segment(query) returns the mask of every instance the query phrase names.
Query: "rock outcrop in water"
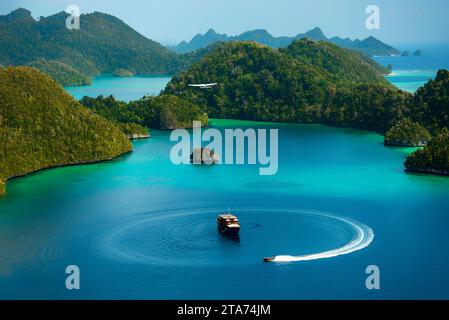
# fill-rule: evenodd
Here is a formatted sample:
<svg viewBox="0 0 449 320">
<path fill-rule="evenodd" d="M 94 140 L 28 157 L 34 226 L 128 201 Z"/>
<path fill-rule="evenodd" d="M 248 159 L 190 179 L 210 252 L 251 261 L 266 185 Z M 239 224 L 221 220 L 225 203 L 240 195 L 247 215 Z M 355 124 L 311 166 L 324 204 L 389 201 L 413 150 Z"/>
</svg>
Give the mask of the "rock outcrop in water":
<svg viewBox="0 0 449 320">
<path fill-rule="evenodd" d="M 118 77 L 131 77 L 135 75 L 130 71 L 126 69 L 121 68 L 114 71 L 113 76 Z"/>
<path fill-rule="evenodd" d="M 190 159 L 191 163 L 196 164 L 215 164 L 219 162 L 219 158 L 217 154 L 212 150 L 208 148 L 195 148 L 190 156 Z"/>
</svg>

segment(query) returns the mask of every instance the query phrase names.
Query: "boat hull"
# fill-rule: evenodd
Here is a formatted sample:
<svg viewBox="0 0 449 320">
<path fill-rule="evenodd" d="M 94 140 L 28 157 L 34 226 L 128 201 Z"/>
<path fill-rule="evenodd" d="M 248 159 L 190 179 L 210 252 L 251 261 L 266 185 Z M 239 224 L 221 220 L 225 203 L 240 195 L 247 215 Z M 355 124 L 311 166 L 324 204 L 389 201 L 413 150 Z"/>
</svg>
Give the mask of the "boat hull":
<svg viewBox="0 0 449 320">
<path fill-rule="evenodd" d="M 218 225 L 218 228 L 220 232 L 224 234 L 235 235 L 239 234 L 240 230 L 240 228 L 233 227 L 233 228 L 228 227 L 224 226 Z"/>
</svg>

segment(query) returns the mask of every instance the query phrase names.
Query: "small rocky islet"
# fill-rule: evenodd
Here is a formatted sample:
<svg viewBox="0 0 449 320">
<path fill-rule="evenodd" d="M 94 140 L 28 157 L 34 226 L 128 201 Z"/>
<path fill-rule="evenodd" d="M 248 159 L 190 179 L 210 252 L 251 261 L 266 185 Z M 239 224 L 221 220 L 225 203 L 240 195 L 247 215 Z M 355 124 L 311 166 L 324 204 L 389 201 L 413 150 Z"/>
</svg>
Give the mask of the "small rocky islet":
<svg viewBox="0 0 449 320">
<path fill-rule="evenodd" d="M 146 38 L 141 38 L 142 46 L 149 50 L 139 50 L 138 55 L 144 63 L 134 65 L 135 59 L 127 60 L 127 64 L 119 66 L 109 63 L 100 71 L 96 54 L 89 58 L 92 62 L 85 74 L 90 75 L 112 70 L 118 76 L 131 76 L 134 69 L 138 74 L 171 73 L 176 74 L 159 96 L 149 96 L 130 102 L 117 101 L 112 97 L 84 98 L 78 102 L 56 83 L 84 83 L 88 78 L 82 77 L 62 61 L 52 61 L 45 57 L 23 62 L 44 70 L 46 74 L 25 66 L 0 68 L 0 134 L 1 138 L 0 193 L 5 193 L 4 183 L 10 178 L 48 167 L 108 160 L 133 149 L 129 139 L 147 138 L 150 134 L 147 128 L 162 129 L 190 128 L 196 119 L 206 126 L 209 117 L 295 123 L 316 123 L 376 131 L 385 134 L 385 145 L 424 146 L 409 157 L 405 164 L 407 170 L 443 174 L 449 171 L 448 141 L 446 131 L 449 126 L 449 71 L 440 69 L 436 77 L 413 94 L 398 90 L 383 77 L 390 72 L 365 55 L 325 41 L 295 40 L 285 48 L 279 49 L 253 42 L 232 42 L 217 44 L 196 54 L 180 57 L 163 49 Z M 108 22 L 106 32 L 123 29 L 103 14 L 96 13 L 88 16 L 95 25 L 99 20 Z M 22 14 L 13 16 L 34 30 L 41 22 L 34 21 L 28 11 L 22 10 Z M 192 83 L 204 83 L 205 79 L 216 82 L 217 86 L 210 90 L 188 87 Z M 104 52 L 105 48 L 95 43 L 84 43 L 94 52 Z M 15 24 L 5 24 L 5 32 L 14 32 Z M 113 44 L 121 48 L 124 42 L 114 38 Z M 51 17 L 62 22 L 64 15 Z M 22 43 L 17 43 L 17 51 L 22 50 Z M 28 139 L 25 133 L 40 140 Z M 159 54 L 152 57 L 150 53 L 156 50 Z"/>
</svg>

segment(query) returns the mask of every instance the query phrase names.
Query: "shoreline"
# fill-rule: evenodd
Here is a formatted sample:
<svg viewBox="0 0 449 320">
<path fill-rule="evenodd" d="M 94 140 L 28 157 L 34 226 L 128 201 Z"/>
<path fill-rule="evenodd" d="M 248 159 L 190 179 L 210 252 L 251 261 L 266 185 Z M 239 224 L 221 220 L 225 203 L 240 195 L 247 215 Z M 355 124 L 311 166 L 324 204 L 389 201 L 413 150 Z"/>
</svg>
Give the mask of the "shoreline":
<svg viewBox="0 0 449 320">
<path fill-rule="evenodd" d="M 275 121 L 259 120 L 233 119 L 235 118 L 209 118 L 209 125 L 216 120 L 221 121 L 231 121 L 240 122 L 255 123 L 259 123 L 265 125 L 269 125 L 292 126 L 304 125 L 309 126 L 319 126 L 338 129 L 360 131 L 360 132 L 372 134 L 384 137 L 384 133 L 375 130 L 359 128 L 355 127 L 347 126 L 341 126 L 334 124 L 323 123 L 315 122 L 284 122 Z M 191 129 L 190 127 L 186 129 Z"/>
<path fill-rule="evenodd" d="M 30 175 L 36 174 L 42 171 L 61 168 L 72 166 L 91 165 L 116 160 L 121 157 L 129 154 L 133 152 L 132 148 L 131 150 L 125 152 L 113 157 L 105 159 L 99 160 L 83 161 L 65 164 L 54 165 L 40 168 L 26 173 L 9 177 L 4 180 L 0 180 L 1 184 L 0 185 L 0 199 L 6 196 L 7 192 L 7 188 L 6 186 L 8 182 L 12 180 L 26 177 Z"/>
<path fill-rule="evenodd" d="M 126 78 L 162 78 L 169 77 L 171 78 L 175 75 L 162 73 L 152 74 L 135 74 L 131 76 L 121 77 L 123 76 L 114 76 L 114 74 L 111 74 L 107 73 L 105 74 L 97 74 L 89 76 L 90 80 L 91 78 L 91 83 L 89 84 L 83 84 L 65 85 L 61 86 L 65 89 L 68 88 L 81 87 L 85 87 L 92 86 L 95 79 L 95 78 L 108 77 L 119 79 Z"/>
<path fill-rule="evenodd" d="M 413 168 L 407 168 L 403 170 L 409 174 L 415 174 L 428 175 L 444 177 L 449 177 L 449 171 L 441 171 L 433 169 L 429 169 Z"/>
<path fill-rule="evenodd" d="M 133 152 L 132 148 L 131 150 L 107 159 L 87 161 L 78 162 L 44 167 L 27 173 L 6 178 L 4 181 L 0 180 L 0 199 L 6 195 L 6 186 L 8 181 L 15 179 L 38 173 L 45 170 L 61 168 L 71 166 L 86 165 L 95 164 L 112 161 Z M 267 125 L 271 125 L 275 124 L 292 126 L 299 125 L 324 126 L 324 127 L 335 128 L 345 130 L 351 130 L 360 131 L 376 135 L 382 136 L 384 135 L 379 132 L 367 129 L 361 129 L 350 127 L 335 126 L 327 124 L 317 123 L 304 123 L 282 122 L 275 122 L 251 120 L 247 120 L 227 118 L 211 118 L 207 126 L 213 125 L 214 120 L 223 121 L 230 121 L 252 123 L 258 123 Z M 442 172 L 432 169 L 404 168 L 405 173 L 413 174 L 432 175 L 436 176 L 449 177 L 449 172 Z M 384 141 L 384 146 L 388 148 L 401 147 L 406 148 L 424 147 L 422 146 L 414 146 L 395 144 L 386 144 Z M 140 135 L 137 137 L 127 137 L 131 140 L 142 140 L 150 138 L 151 135 Z M 173 129 L 161 130 L 164 131 L 169 131 Z"/>
<path fill-rule="evenodd" d="M 387 147 L 394 147 L 411 148 L 422 148 L 427 146 L 427 144 L 422 144 L 418 145 L 414 144 L 409 144 L 397 142 L 385 142 L 384 140 L 384 146 Z"/>
<path fill-rule="evenodd" d="M 147 139 L 151 137 L 150 134 L 130 134 L 126 136 L 132 141 L 132 140 L 136 140 Z"/>
</svg>

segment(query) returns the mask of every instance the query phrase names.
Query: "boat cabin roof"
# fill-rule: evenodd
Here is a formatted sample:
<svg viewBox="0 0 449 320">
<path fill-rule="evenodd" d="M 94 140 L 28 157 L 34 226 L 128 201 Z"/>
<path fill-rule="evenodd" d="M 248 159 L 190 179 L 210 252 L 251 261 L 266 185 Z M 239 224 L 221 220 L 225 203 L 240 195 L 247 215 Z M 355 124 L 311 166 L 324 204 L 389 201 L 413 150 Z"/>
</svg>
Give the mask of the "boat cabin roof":
<svg viewBox="0 0 449 320">
<path fill-rule="evenodd" d="M 223 214 L 219 215 L 220 220 L 221 219 L 225 219 L 225 220 L 229 219 L 230 220 L 237 219 L 237 217 L 233 215 L 229 214 Z"/>
</svg>

